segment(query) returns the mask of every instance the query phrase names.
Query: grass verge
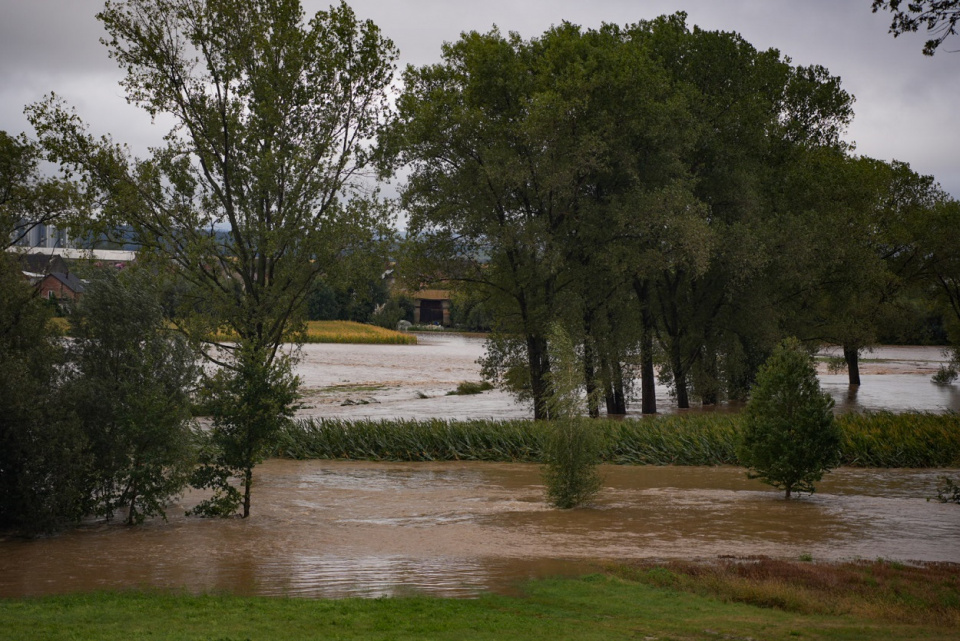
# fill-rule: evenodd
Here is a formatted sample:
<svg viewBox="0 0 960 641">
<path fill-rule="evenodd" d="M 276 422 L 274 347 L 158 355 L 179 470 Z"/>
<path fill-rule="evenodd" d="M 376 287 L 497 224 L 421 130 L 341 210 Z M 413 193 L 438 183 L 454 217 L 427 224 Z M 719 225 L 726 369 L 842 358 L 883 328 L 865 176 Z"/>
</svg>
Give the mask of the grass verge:
<svg viewBox="0 0 960 641">
<path fill-rule="evenodd" d="M 290 424 L 282 435 L 276 455 L 296 459 L 348 459 L 392 461 L 442 461 L 469 460 L 515 462 L 542 462 L 542 445 L 545 432 L 544 425 L 528 420 L 499 421 L 487 420 L 448 421 L 440 419 L 426 420 L 367 420 L 315 419 L 309 418 Z M 602 461 L 615 464 L 690 465 L 737 465 L 736 442 L 740 418 L 737 414 L 667 415 L 650 419 L 622 421 L 581 419 L 603 434 Z M 865 467 L 960 467 L 960 414 L 905 414 L 873 413 L 837 417 L 843 433 L 841 465 Z"/>
<path fill-rule="evenodd" d="M 738 585 L 753 585 L 761 596 L 773 592 L 776 585 L 749 576 L 742 578 L 720 566 L 716 573 L 690 574 L 676 568 L 636 567 L 574 579 L 539 580 L 526 585 L 520 597 L 487 595 L 467 601 L 419 597 L 379 599 L 313 600 L 287 598 L 183 595 L 156 593 L 108 593 L 0 601 L 0 623 L 5 641 L 43 638 L 52 640 L 121 639 L 206 639 L 222 641 L 249 639 L 438 639 L 586 640 L 615 639 L 842 639 L 847 640 L 956 639 L 956 606 L 928 603 L 931 598 L 957 599 L 956 580 L 935 595 L 922 593 L 911 610 L 896 605 L 899 593 L 891 581 L 853 592 L 843 603 L 820 605 L 821 601 L 844 587 L 808 588 L 816 597 L 813 605 L 800 607 L 767 598 L 750 605 L 743 597 L 727 597 L 710 586 L 735 580 Z"/>
</svg>

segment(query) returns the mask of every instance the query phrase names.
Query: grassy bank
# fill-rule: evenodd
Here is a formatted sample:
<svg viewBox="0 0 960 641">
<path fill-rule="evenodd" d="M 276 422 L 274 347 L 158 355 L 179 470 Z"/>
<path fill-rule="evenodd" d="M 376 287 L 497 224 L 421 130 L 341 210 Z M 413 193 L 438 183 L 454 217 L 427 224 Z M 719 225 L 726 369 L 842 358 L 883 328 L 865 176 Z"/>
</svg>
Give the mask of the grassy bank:
<svg viewBox="0 0 960 641">
<path fill-rule="evenodd" d="M 698 574 L 668 567 L 631 567 L 576 579 L 541 580 L 525 585 L 521 597 L 487 596 L 466 601 L 419 597 L 367 600 L 322 600 L 129 593 L 114 593 L 0 601 L 0 622 L 5 640 L 168 639 L 252 640 L 269 639 L 515 639 L 749 639 L 955 639 L 958 620 L 958 591 L 956 578 L 921 570 L 916 576 L 904 571 L 891 580 L 875 581 L 870 589 L 849 591 L 840 602 L 829 597 L 843 588 L 849 573 L 838 573 L 823 565 L 823 581 L 798 581 L 800 599 L 792 597 L 781 583 L 739 574 L 722 566 Z M 868 563 L 861 574 L 865 577 L 887 574 L 891 571 Z M 939 586 L 934 590 L 916 587 L 918 582 Z M 833 576 L 835 587 L 826 587 Z"/>
<path fill-rule="evenodd" d="M 461 460 L 539 462 L 545 425 L 531 421 L 361 420 L 356 421 L 306 419 L 289 426 L 282 437 L 277 455 L 297 459 L 348 459 L 398 461 L 444 461 Z M 735 452 L 739 416 L 735 414 L 701 414 L 697 415 L 678 415 L 627 421 L 597 420 L 589 423 L 604 433 L 603 461 L 616 464 L 691 465 L 739 464 Z M 960 467 L 960 415 L 873 413 L 838 417 L 843 432 L 842 465 L 868 467 Z"/>
</svg>

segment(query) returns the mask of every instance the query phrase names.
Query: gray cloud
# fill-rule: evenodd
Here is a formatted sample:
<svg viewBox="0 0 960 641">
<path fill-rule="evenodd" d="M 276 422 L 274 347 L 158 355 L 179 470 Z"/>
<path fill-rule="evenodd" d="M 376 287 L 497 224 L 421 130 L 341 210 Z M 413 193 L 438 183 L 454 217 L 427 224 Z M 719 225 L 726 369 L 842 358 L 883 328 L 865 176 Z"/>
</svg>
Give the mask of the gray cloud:
<svg viewBox="0 0 960 641">
<path fill-rule="evenodd" d="M 361 17 L 372 19 L 401 49 L 401 64 L 425 64 L 438 60 L 442 42 L 455 40 L 463 30 L 488 31 L 494 23 L 504 32 L 514 30 L 529 38 L 564 20 L 593 28 L 603 22 L 630 23 L 683 9 L 689 13 L 688 23 L 711 29 L 737 31 L 758 48 L 776 48 L 799 64 L 822 64 L 843 79 L 844 87 L 856 96 L 856 118 L 847 137 L 857 143 L 857 152 L 879 158 L 905 160 L 920 172 L 934 175 L 949 192 L 960 198 L 960 164 L 955 159 L 960 143 L 957 110 L 960 100 L 960 55 L 942 52 L 933 58 L 921 56 L 923 33 L 895 39 L 887 33 L 889 16 L 871 14 L 868 0 L 838 2 L 834 0 L 731 0 L 721 3 L 714 0 L 594 0 L 589 3 L 570 0 L 469 0 L 354 0 L 350 3 Z M 0 0 L 0 129 L 15 132 L 30 130 L 21 109 L 54 90 L 75 106 L 97 135 L 110 132 L 139 151 L 160 139 L 167 127 L 151 126 L 149 118 L 125 103 L 118 82 L 121 74 L 98 41 L 103 32 L 94 15 L 102 6 L 101 0 Z M 307 0 L 303 3 L 308 16 L 330 4 L 322 0 Z"/>
</svg>

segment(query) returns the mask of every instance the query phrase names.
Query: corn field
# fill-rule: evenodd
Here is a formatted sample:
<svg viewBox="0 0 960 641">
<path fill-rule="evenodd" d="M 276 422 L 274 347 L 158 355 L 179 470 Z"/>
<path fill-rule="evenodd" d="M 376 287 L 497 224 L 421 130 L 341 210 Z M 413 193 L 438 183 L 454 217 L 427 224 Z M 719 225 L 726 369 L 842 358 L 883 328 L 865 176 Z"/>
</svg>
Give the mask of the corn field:
<svg viewBox="0 0 960 641">
<path fill-rule="evenodd" d="M 424 420 L 349 420 L 308 418 L 291 423 L 282 435 L 276 455 L 296 459 L 353 459 L 379 461 L 457 461 L 542 462 L 542 446 L 546 432 L 546 424 L 527 420 L 503 421 L 482 420 L 450 421 L 440 419 Z M 737 465 L 736 444 L 740 418 L 735 414 L 668 416 L 621 421 L 580 419 L 602 433 L 602 460 L 607 463 L 641 465 Z M 837 419 L 844 434 L 841 455 L 841 465 L 867 467 L 960 467 L 960 415 L 871 413 L 841 416 Z"/>
</svg>

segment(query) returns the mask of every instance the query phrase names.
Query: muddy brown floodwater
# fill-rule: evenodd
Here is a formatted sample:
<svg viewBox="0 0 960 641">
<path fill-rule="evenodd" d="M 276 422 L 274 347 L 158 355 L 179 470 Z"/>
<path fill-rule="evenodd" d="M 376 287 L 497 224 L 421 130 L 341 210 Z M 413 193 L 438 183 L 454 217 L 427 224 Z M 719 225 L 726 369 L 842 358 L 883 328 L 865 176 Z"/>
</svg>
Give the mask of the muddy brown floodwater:
<svg viewBox="0 0 960 641">
<path fill-rule="evenodd" d="M 840 469 L 827 476 L 813 496 L 789 503 L 736 468 L 604 467 L 605 487 L 593 507 L 569 511 L 552 510 L 543 501 L 537 465 L 472 463 L 410 464 L 270 460 L 256 469 L 251 519 L 205 520 L 182 515 L 202 497 L 194 492 L 170 509 L 170 522 L 153 521 L 136 528 L 94 522 L 56 537 L 39 540 L 0 539 L 0 597 L 138 587 L 152 587 L 251 594 L 329 597 L 421 593 L 469 597 L 483 591 L 509 592 L 521 580 L 532 577 L 586 572 L 598 560 L 715 558 L 721 555 L 766 555 L 793 558 L 808 554 L 817 559 L 877 558 L 960 562 L 960 508 L 929 501 L 941 471 Z M 298 368 L 306 398 L 300 415 L 389 418 L 528 418 L 532 411 L 498 390 L 474 396 L 446 396 L 461 381 L 478 381 L 483 339 L 425 335 L 417 346 L 306 345 Z M 862 386 L 852 394 L 844 375 L 821 370 L 821 383 L 837 399 L 839 412 L 872 409 L 940 411 L 960 409 L 958 386 L 938 386 L 929 381 L 943 359 L 938 348 L 884 348 L 864 357 Z M 676 411 L 664 386 L 657 389 L 660 411 Z"/>
<path fill-rule="evenodd" d="M 583 573 L 596 560 L 695 558 L 757 554 L 793 558 L 808 554 L 816 559 L 885 558 L 960 562 L 960 511 L 957 506 L 926 501 L 934 492 L 938 471 L 841 469 L 828 475 L 815 495 L 787 502 L 769 488 L 745 478 L 742 469 L 727 467 L 604 467 L 605 486 L 593 507 L 560 512 L 544 504 L 537 465 L 523 464 L 455 463 L 381 463 L 271 460 L 257 468 L 251 519 L 208 520 L 181 516 L 200 497 L 192 495 L 171 511 L 170 523 L 157 521 L 135 528 L 95 523 L 50 539 L 0 541 L 0 597 L 132 587 L 152 587 L 251 594 L 322 597 L 377 596 L 418 593 L 467 597 L 485 591 L 509 592 L 519 581 L 533 576 Z"/>
</svg>

